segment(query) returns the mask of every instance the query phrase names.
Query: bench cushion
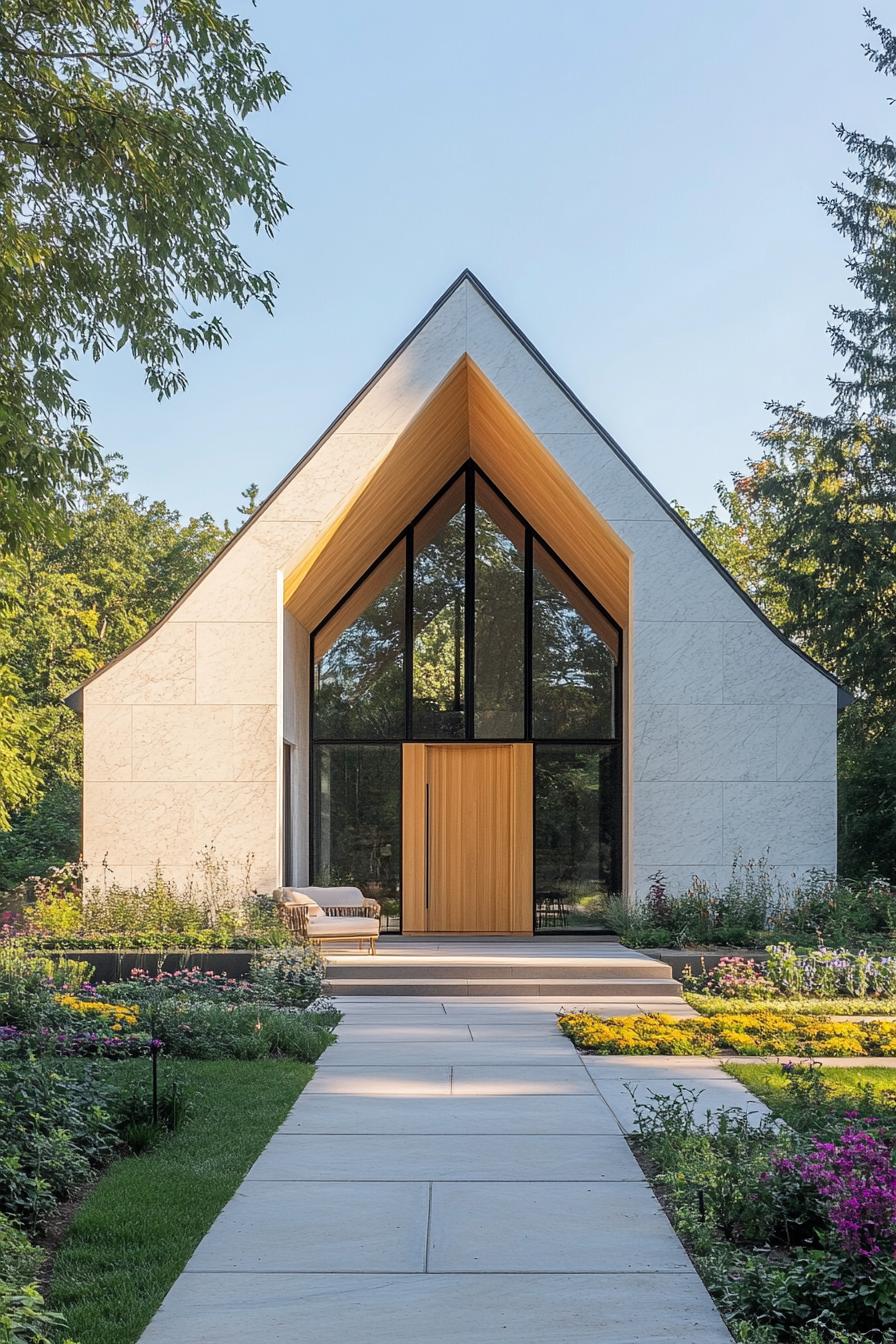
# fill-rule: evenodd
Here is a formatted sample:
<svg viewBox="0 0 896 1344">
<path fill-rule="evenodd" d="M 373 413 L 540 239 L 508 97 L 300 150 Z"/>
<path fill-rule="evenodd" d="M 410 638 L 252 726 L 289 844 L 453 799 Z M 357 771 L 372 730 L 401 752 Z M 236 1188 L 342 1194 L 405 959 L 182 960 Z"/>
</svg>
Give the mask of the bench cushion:
<svg viewBox="0 0 896 1344">
<path fill-rule="evenodd" d="M 310 937 L 321 936 L 370 937 L 379 934 L 379 922 L 376 918 L 356 916 L 328 916 L 324 914 L 310 916 L 308 920 L 308 933 Z"/>
</svg>

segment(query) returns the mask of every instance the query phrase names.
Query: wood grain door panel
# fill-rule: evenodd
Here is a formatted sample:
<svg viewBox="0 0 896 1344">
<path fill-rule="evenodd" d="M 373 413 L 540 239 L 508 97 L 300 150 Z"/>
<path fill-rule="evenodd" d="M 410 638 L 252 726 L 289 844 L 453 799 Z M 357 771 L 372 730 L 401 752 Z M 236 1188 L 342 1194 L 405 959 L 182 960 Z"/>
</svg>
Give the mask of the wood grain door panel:
<svg viewBox="0 0 896 1344">
<path fill-rule="evenodd" d="M 403 928 L 408 932 L 471 933 L 532 933 L 532 747 L 528 744 L 487 744 L 435 745 L 405 744 L 403 797 Z"/>
</svg>

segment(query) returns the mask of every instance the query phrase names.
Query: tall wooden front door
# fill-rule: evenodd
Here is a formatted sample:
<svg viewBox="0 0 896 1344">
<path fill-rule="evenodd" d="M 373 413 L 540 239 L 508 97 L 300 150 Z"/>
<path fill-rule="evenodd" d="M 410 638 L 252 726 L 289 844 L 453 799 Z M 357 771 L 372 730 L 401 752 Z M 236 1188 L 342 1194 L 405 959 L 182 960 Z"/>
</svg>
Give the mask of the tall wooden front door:
<svg viewBox="0 0 896 1344">
<path fill-rule="evenodd" d="M 475 744 L 437 745 L 405 743 L 403 761 L 403 857 L 402 924 L 404 932 L 485 933 L 532 933 L 532 749 L 530 744 Z"/>
</svg>

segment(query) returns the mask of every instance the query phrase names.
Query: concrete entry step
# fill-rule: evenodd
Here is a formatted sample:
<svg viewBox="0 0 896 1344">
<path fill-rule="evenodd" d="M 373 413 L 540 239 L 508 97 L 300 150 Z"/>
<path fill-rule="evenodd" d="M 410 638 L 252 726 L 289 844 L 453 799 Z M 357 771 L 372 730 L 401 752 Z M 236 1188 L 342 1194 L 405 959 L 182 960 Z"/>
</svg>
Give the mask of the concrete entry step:
<svg viewBox="0 0 896 1344">
<path fill-rule="evenodd" d="M 329 990 L 339 995 L 449 997 L 461 996 L 546 997 L 573 1003 L 578 999 L 595 998 L 642 1000 L 648 998 L 681 999 L 681 986 L 673 980 L 641 979 L 511 979 L 481 979 L 341 978 L 328 981 Z"/>
<path fill-rule="evenodd" d="M 328 950 L 328 987 L 336 995 L 451 997 L 485 996 L 548 997 L 567 1002 L 589 998 L 630 999 L 681 997 L 681 988 L 668 965 L 612 941 L 565 937 L 545 940 L 504 937 L 436 937 L 390 938 L 381 940 L 379 954 L 374 957 L 352 948 Z"/>
<path fill-rule="evenodd" d="M 350 962 L 332 960 L 328 967 L 328 978 L 334 985 L 346 979 L 359 978 L 393 980 L 406 979 L 449 980 L 461 978 L 469 980 L 582 980 L 595 976 L 602 980 L 656 980 L 668 985 L 673 979 L 671 968 L 660 963 L 619 963 L 583 961 L 503 962 L 493 959 L 476 962 L 464 960 L 437 962 L 430 959 L 394 959 L 369 955 Z"/>
</svg>

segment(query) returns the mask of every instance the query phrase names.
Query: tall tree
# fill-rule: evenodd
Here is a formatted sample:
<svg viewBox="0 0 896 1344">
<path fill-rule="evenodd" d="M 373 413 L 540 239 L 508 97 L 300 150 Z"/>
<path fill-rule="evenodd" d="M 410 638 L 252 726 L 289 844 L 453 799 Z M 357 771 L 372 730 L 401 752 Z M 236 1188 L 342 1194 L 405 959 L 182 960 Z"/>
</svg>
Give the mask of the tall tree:
<svg viewBox="0 0 896 1344">
<path fill-rule="evenodd" d="M 832 307 L 831 342 L 842 368 L 831 378 L 831 408 L 815 415 L 801 405 L 768 404 L 775 422 L 757 436 L 763 452 L 734 477 L 733 489 L 718 487 L 727 520 L 712 511 L 694 521 L 705 542 L 733 564 L 734 571 L 783 630 L 834 671 L 857 698 L 840 723 L 840 833 L 842 867 L 855 876 L 873 869 L 896 880 L 896 144 L 888 137 L 878 140 L 838 125 L 835 131 L 852 160 L 843 178 L 820 203 L 852 250 L 846 266 L 859 297 L 856 305 Z M 877 72 L 896 76 L 896 36 L 866 10 L 864 20 L 875 38 L 863 48 Z"/>
<path fill-rule="evenodd" d="M 127 476 L 119 459 L 108 457 L 66 510 L 62 538 L 37 541 L 0 556 L 0 794 L 0 831 L 12 830 L 0 837 L 0 889 L 51 863 L 77 857 L 81 738 L 79 721 L 63 703 L 63 697 L 84 678 L 146 632 L 213 557 L 228 535 L 208 514 L 184 521 L 163 502 L 131 497 L 121 488 Z"/>
<path fill-rule="evenodd" d="M 217 308 L 224 300 L 243 306 L 255 300 L 271 311 L 277 282 L 268 270 L 255 270 L 234 241 L 230 226 L 235 207 L 246 213 L 257 230 L 271 234 L 289 206 L 274 182 L 277 161 L 245 128 L 246 117 L 281 98 L 288 87 L 243 19 L 226 16 L 214 0 L 5 0 L 0 12 L 0 542 L 13 549 L 63 524 L 59 508 L 100 463 L 100 450 L 91 433 L 88 406 L 76 395 L 72 362 L 126 346 L 144 368 L 148 386 L 160 399 L 185 386 L 182 355 L 201 346 L 220 347 L 229 337 Z"/>
</svg>

